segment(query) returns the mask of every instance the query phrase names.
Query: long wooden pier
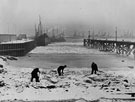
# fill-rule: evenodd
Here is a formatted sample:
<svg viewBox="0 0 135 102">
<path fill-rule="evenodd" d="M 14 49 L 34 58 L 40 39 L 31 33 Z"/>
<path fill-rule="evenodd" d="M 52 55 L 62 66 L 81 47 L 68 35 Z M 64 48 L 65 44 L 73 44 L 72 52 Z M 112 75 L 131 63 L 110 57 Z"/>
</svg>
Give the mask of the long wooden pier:
<svg viewBox="0 0 135 102">
<path fill-rule="evenodd" d="M 122 41 L 108 40 L 107 39 L 105 40 L 91 39 L 84 39 L 83 44 L 84 42 L 84 46 L 88 46 L 92 48 L 96 48 L 100 50 L 101 51 L 116 52 L 118 54 L 123 54 L 121 55 L 126 54 L 127 56 L 131 54 L 131 53 L 134 54 L 135 57 L 135 42 L 125 41 L 124 40 Z"/>
</svg>

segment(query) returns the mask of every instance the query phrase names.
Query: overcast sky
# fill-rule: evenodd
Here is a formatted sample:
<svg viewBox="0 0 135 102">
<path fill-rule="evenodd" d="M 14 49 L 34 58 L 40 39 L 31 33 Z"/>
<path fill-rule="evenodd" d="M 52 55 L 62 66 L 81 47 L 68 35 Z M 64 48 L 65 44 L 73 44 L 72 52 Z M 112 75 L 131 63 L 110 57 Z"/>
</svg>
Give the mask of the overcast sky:
<svg viewBox="0 0 135 102">
<path fill-rule="evenodd" d="M 0 0 L 0 33 L 21 33 L 34 34 L 34 25 L 38 23 L 39 15 L 41 16 L 42 23 L 44 27 L 46 27 L 50 29 L 59 27 L 59 29 L 64 30 L 68 33 L 72 33 L 75 31 L 82 31 L 87 32 L 89 28 L 90 29 L 94 29 L 96 31 L 104 31 L 109 32 L 113 34 L 114 31 L 116 26 L 118 27 L 118 31 L 121 32 L 129 30 L 135 33 L 135 0 Z"/>
</svg>

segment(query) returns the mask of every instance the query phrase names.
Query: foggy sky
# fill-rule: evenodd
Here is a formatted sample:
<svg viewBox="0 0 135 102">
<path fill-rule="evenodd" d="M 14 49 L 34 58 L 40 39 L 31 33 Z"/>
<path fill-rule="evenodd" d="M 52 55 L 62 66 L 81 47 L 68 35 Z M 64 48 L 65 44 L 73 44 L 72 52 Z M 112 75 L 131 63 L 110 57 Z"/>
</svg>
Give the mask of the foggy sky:
<svg viewBox="0 0 135 102">
<path fill-rule="evenodd" d="M 35 24 L 38 24 L 39 15 L 40 15 L 44 29 L 47 28 L 51 30 L 53 28 L 58 28 L 68 33 L 72 33 L 75 31 L 79 31 L 87 33 L 89 29 L 97 31 L 103 31 L 109 32 L 113 34 L 115 30 L 115 27 L 117 27 L 119 33 L 123 33 L 123 32 L 128 30 L 134 32 L 135 32 L 135 0 L 0 0 L 0 33 L 16 33 L 14 34 L 25 33 L 30 35 L 34 35 L 34 28 Z"/>
</svg>

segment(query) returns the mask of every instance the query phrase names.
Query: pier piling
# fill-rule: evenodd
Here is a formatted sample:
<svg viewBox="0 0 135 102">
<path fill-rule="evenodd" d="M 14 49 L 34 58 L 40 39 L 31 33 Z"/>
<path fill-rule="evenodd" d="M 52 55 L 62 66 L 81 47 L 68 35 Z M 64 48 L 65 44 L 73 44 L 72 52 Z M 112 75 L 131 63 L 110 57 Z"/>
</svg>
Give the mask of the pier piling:
<svg viewBox="0 0 135 102">
<path fill-rule="evenodd" d="M 122 41 L 106 40 L 108 39 L 104 40 L 90 39 L 85 39 L 84 42 L 84 46 L 88 46 L 92 48 L 96 48 L 100 50 L 101 51 L 115 52 L 116 53 L 120 55 L 127 55 L 127 56 L 131 54 L 132 53 L 135 57 L 135 42 L 125 41 L 124 40 Z"/>
</svg>

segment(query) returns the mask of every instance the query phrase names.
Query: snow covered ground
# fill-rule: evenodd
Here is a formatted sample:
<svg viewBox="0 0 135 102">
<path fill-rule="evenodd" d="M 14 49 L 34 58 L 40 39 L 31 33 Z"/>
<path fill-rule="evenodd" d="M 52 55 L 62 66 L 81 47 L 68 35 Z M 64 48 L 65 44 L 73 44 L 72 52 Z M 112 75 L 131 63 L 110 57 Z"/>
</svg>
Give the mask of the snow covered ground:
<svg viewBox="0 0 135 102">
<path fill-rule="evenodd" d="M 0 74 L 0 99 L 3 100 L 17 100 L 32 101 L 36 100 L 40 101 L 45 100 L 43 101 L 60 100 L 68 100 L 72 99 L 73 100 L 82 99 L 86 101 L 98 100 L 102 98 L 103 99 L 112 99 L 117 98 L 124 99 L 135 98 L 130 95 L 124 93 L 130 93 L 135 92 L 135 84 L 134 79 L 135 81 L 135 74 L 134 76 L 135 71 L 133 68 L 131 71 L 123 72 L 116 71 L 118 72 L 109 71 L 111 72 L 103 72 L 101 71 L 97 73 L 97 75 L 93 74 L 93 76 L 88 68 L 78 69 L 77 68 L 71 69 L 65 69 L 64 74 L 64 76 L 59 77 L 56 71 L 56 69 L 40 69 L 41 72 L 40 77 L 40 82 L 38 83 L 34 82 L 30 82 L 31 74 L 30 74 L 32 70 L 31 68 L 20 68 L 22 69 L 14 68 L 10 68 L 12 67 L 5 64 L 4 70 L 1 69 Z"/>
<path fill-rule="evenodd" d="M 13 67 L 8 64 L 8 60 L 4 62 L 0 57 L 0 64 L 5 65 L 3 66 L 5 67 L 0 69 L 0 100 L 4 100 L 15 101 L 19 100 L 28 101 L 50 101 L 71 100 L 66 102 L 86 102 L 90 101 L 99 102 L 133 102 L 135 101 L 135 97 L 130 94 L 135 92 L 135 71 L 134 67 L 127 70 L 121 71 L 100 71 L 96 74 L 91 75 L 91 71 L 90 68 L 69 68 L 67 67 L 64 71 L 64 75 L 60 77 L 57 73 L 56 69 L 44 69 L 40 68 L 41 73 L 40 74 L 40 82 L 38 83 L 34 82 L 30 82 L 32 68 L 23 68 Z M 40 47 L 31 52 L 34 53 L 85 53 L 90 53 L 101 54 L 105 52 L 101 52 L 91 49 L 86 50 L 82 47 L 80 51 L 80 49 L 81 45 L 78 43 L 67 43 L 63 44 L 59 43 L 57 46 L 57 44 L 53 44 L 46 48 Z M 79 48 L 73 46 L 80 46 Z"/>
</svg>

